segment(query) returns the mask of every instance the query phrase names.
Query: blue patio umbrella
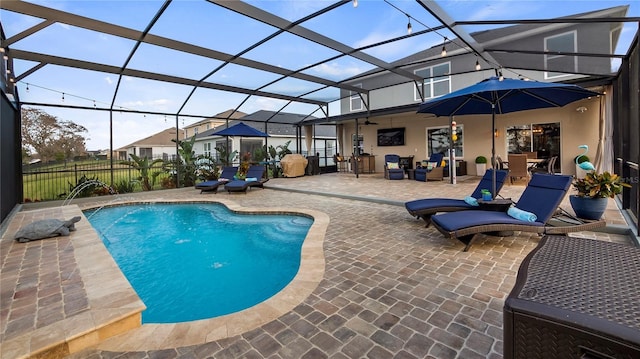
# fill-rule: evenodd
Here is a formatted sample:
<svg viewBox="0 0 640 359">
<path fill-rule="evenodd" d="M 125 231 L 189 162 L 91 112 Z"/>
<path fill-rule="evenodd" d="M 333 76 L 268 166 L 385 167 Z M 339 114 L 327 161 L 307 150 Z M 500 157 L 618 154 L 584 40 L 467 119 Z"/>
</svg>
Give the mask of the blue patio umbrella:
<svg viewBox="0 0 640 359">
<path fill-rule="evenodd" d="M 214 136 L 218 135 L 221 136 L 229 136 L 252 137 L 271 137 L 266 133 L 258 130 L 241 122 L 240 122 L 232 126 L 215 132 L 210 135 Z"/>
<path fill-rule="evenodd" d="M 240 122 L 232 126 L 219 130 L 212 133 L 211 136 L 227 136 L 227 147 L 228 145 L 228 136 L 251 137 L 270 137 L 270 135 L 264 132 L 258 130 L 241 122 Z"/>
<path fill-rule="evenodd" d="M 476 114 L 492 114 L 492 135 L 495 129 L 495 115 L 526 110 L 553 107 L 561 107 L 578 100 L 594 96 L 599 96 L 600 94 L 575 85 L 556 83 L 549 83 L 506 78 L 491 77 L 475 84 L 423 103 L 419 106 L 418 113 L 430 113 L 439 116 L 450 116 Z M 495 168 L 496 164 L 495 153 L 495 136 L 492 136 L 493 189 L 492 193 L 494 197 L 496 191 Z"/>
</svg>

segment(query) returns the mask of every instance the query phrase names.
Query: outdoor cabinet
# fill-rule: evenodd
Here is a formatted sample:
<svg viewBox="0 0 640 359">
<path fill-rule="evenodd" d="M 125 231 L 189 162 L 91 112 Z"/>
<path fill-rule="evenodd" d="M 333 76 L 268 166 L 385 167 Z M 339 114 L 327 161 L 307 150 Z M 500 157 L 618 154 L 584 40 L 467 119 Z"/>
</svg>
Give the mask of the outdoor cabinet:
<svg viewBox="0 0 640 359">
<path fill-rule="evenodd" d="M 407 170 L 413 169 L 413 162 L 414 156 L 410 156 L 406 157 L 399 157 L 399 167 L 405 170 L 405 172 L 409 172 Z"/>
<path fill-rule="evenodd" d="M 563 236 L 544 236 L 536 248 L 525 257 L 519 270 L 514 288 L 506 300 L 504 307 L 504 358 L 562 359 L 569 358 L 599 359 L 622 358 L 640 358 L 640 301 L 637 296 L 640 291 L 640 248 L 629 245 L 582 238 L 575 238 Z"/>
<path fill-rule="evenodd" d="M 456 160 L 456 176 L 462 176 L 467 175 L 467 162 L 463 160 Z M 449 164 L 448 166 L 449 161 L 447 161 L 447 164 L 444 168 L 444 175 L 445 177 L 449 176 Z"/>
</svg>

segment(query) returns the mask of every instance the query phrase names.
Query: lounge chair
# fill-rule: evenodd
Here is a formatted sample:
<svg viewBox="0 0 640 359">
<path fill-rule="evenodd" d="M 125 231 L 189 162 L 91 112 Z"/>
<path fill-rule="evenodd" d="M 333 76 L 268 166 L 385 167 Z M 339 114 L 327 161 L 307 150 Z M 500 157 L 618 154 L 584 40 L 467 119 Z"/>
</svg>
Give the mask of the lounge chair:
<svg viewBox="0 0 640 359">
<path fill-rule="evenodd" d="M 506 231 L 512 231 L 531 232 L 541 234 L 566 234 L 570 232 L 589 230 L 605 226 L 606 221 L 579 221 L 574 218 L 575 222 L 552 223 L 552 217 L 557 214 L 560 218 L 559 206 L 566 194 L 571 184 L 573 176 L 564 175 L 534 174 L 515 206 L 516 210 L 526 211 L 536 216 L 535 222 L 515 218 L 504 212 L 483 210 L 437 214 L 431 217 L 432 224 L 445 236 L 459 240 L 465 244 L 464 251 L 467 251 L 475 239 L 477 234 Z"/>
<path fill-rule="evenodd" d="M 431 222 L 431 216 L 439 212 L 450 212 L 475 209 L 479 207 L 468 204 L 464 199 L 441 198 L 425 198 L 406 202 L 405 206 L 408 212 L 413 216 L 424 219 L 428 228 Z M 482 196 L 481 190 L 485 189 L 492 190 L 492 183 L 493 170 L 491 169 L 486 171 L 484 175 L 471 195 L 474 199 L 480 199 Z M 505 170 L 497 170 L 496 175 L 496 193 L 493 197 L 499 193 L 509 172 Z"/>
<path fill-rule="evenodd" d="M 264 165 L 251 165 L 247 171 L 245 180 L 234 180 L 229 182 L 225 184 L 224 189 L 229 193 L 234 192 L 238 192 L 242 191 L 246 193 L 249 188 L 255 187 L 264 188 L 264 183 L 268 181 L 268 179 L 264 178 L 265 169 Z"/>
<path fill-rule="evenodd" d="M 218 179 L 216 180 L 212 180 L 199 183 L 195 185 L 195 188 L 201 190 L 201 193 L 206 192 L 210 192 L 217 193 L 218 187 L 223 184 L 233 180 L 234 174 L 235 176 L 239 167 L 226 166 L 228 167 L 224 167 Z"/>
</svg>

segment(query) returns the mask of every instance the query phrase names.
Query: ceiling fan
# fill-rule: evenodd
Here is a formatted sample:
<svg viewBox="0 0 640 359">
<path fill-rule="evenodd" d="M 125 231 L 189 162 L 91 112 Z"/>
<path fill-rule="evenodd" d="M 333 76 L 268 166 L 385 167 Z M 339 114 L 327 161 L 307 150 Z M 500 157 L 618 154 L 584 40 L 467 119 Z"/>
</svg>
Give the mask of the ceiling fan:
<svg viewBox="0 0 640 359">
<path fill-rule="evenodd" d="M 370 121 L 371 120 L 365 120 L 364 124 L 367 125 L 378 125 L 378 123 Z"/>
</svg>

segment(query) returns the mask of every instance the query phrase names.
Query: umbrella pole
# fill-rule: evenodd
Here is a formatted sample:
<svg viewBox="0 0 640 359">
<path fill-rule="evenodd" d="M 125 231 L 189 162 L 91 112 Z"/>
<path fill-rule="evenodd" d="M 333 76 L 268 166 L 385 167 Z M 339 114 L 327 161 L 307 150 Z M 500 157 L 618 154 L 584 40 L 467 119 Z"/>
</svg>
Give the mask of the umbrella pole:
<svg viewBox="0 0 640 359">
<path fill-rule="evenodd" d="M 453 136 L 453 116 L 449 116 L 450 124 L 449 133 L 450 134 L 449 141 L 449 168 L 450 184 L 456 184 L 457 180 L 456 175 L 455 158 L 455 154 Z"/>
<path fill-rule="evenodd" d="M 496 174 L 496 166 L 495 143 L 495 105 L 496 104 L 492 103 L 492 129 L 491 133 L 492 143 L 492 165 L 493 169 L 492 174 L 492 199 L 495 199 L 496 195 L 496 181 L 497 183 Z"/>
</svg>

